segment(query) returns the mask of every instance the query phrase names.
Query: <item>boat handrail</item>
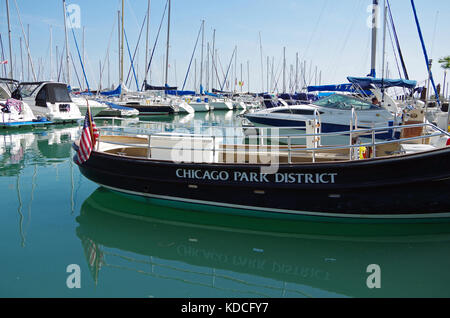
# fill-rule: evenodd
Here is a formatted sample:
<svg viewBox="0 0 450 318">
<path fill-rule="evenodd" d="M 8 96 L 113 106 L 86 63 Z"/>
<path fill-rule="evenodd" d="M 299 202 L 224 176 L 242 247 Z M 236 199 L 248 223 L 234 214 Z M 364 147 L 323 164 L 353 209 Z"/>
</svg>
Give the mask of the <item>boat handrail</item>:
<svg viewBox="0 0 450 318">
<path fill-rule="evenodd" d="M 152 145 L 152 138 L 157 137 L 169 137 L 176 142 L 176 138 L 182 139 L 187 138 L 198 139 L 189 145 L 183 144 L 182 151 L 199 152 L 203 152 L 207 151 L 212 152 L 214 156 L 220 152 L 225 155 L 231 152 L 236 153 L 235 146 L 240 147 L 244 146 L 246 151 L 251 151 L 251 146 L 258 146 L 254 149 L 260 156 L 269 155 L 274 155 L 274 148 L 277 154 L 287 154 L 288 158 L 288 163 L 292 163 L 293 156 L 302 153 L 311 153 L 312 157 L 312 162 L 316 162 L 317 153 L 336 150 L 348 150 L 349 160 L 360 160 L 360 150 L 366 148 L 372 149 L 371 158 L 378 158 L 376 149 L 382 145 L 397 144 L 422 140 L 422 141 L 436 137 L 441 137 L 445 136 L 450 139 L 450 134 L 435 126 L 429 123 L 416 124 L 399 126 L 394 126 L 355 130 L 351 131 L 334 133 L 310 134 L 275 136 L 256 136 L 262 144 L 248 144 L 244 143 L 238 144 L 226 144 L 222 140 L 238 137 L 243 137 L 245 136 L 229 135 L 222 136 L 211 134 L 196 134 L 175 132 L 141 131 L 126 131 L 127 127 L 115 127 L 111 126 L 99 127 L 100 135 L 100 142 L 96 143 L 98 151 L 103 138 L 111 134 L 123 136 L 143 138 L 147 139 L 145 143 L 122 142 L 109 140 L 103 141 L 108 144 L 120 146 L 147 149 L 147 158 L 150 158 L 150 154 L 155 150 L 173 150 L 174 148 L 170 146 Z M 346 135 L 348 134 L 356 138 L 350 138 L 350 144 L 344 145 L 334 145 L 324 146 L 318 145 L 313 148 L 306 146 L 293 145 L 292 139 L 304 139 L 306 143 L 306 137 L 319 137 L 334 135 Z M 384 130 L 390 130 L 398 128 L 405 129 L 417 128 L 423 127 L 422 132 L 426 126 L 432 129 L 418 136 L 406 137 L 402 136 L 398 139 L 386 140 L 377 140 L 376 135 L 377 131 Z M 356 140 L 359 136 L 371 136 L 370 141 Z M 287 145 L 280 144 L 280 140 L 287 140 Z M 205 140 L 209 142 L 209 146 L 205 147 Z M 274 139 L 278 139 L 278 143 L 273 143 Z M 197 147 L 200 141 L 201 147 Z M 269 141 L 270 138 L 271 143 L 263 141 Z M 231 150 L 229 146 L 233 146 Z"/>
<path fill-rule="evenodd" d="M 281 134 L 277 136 L 264 137 L 266 138 L 275 139 L 284 139 L 288 137 L 295 137 L 302 138 L 307 137 L 328 136 L 349 135 L 350 133 L 356 136 L 368 136 L 375 132 L 375 134 L 381 134 L 387 131 L 412 128 L 429 127 L 440 132 L 442 134 L 450 138 L 450 133 L 445 131 L 434 125 L 429 123 L 422 123 L 418 124 L 390 126 L 367 128 L 361 128 L 356 130 L 335 132 L 331 132 L 316 134 L 309 134 L 303 133 L 295 134 L 291 133 Z M 114 126 L 99 126 L 99 129 L 103 130 L 107 130 L 111 132 L 123 132 L 123 129 L 137 128 L 136 133 L 143 135 L 151 134 L 152 135 L 157 133 L 160 137 L 166 134 L 172 136 L 176 135 L 175 131 L 167 132 L 155 132 L 155 129 L 129 126 Z M 279 130 L 287 130 L 304 129 L 304 127 L 254 127 L 255 129 L 264 130 L 270 130 L 274 131 Z M 234 126 L 203 126 L 199 128 L 206 129 L 224 129 L 230 131 L 234 129 L 241 129 L 244 127 Z M 204 134 L 187 133 L 177 133 L 180 135 L 185 135 L 198 137 L 203 136 L 209 136 Z M 424 135 L 423 138 L 428 138 L 428 135 Z M 242 137 L 242 135 L 234 135 L 237 137 Z M 160 123 L 164 126 L 165 126 L 165 123 Z M 258 135 L 260 139 L 263 136 Z M 147 129 L 149 133 L 145 133 Z M 226 136 L 230 138 L 234 136 Z M 183 128 L 182 126 L 177 128 Z"/>
<path fill-rule="evenodd" d="M 110 117 L 95 117 L 95 121 L 102 120 L 107 120 L 112 121 L 112 125 L 97 125 L 98 127 L 103 129 L 111 127 L 124 128 L 134 128 L 145 129 L 145 127 L 138 127 L 133 125 L 142 124 L 145 126 L 152 126 L 150 125 L 180 128 L 200 128 L 190 125 L 186 124 L 148 121 L 132 120 L 128 118 Z M 450 137 L 450 132 L 447 132 L 430 123 L 417 123 L 419 124 L 398 125 L 355 129 L 348 131 L 325 133 L 320 133 L 321 136 L 347 135 L 351 132 L 356 135 L 360 135 L 365 132 L 368 133 L 362 135 L 370 135 L 374 129 L 380 134 L 386 131 L 396 130 L 410 128 L 431 127 Z M 306 128 L 299 126 L 263 127 L 255 127 L 251 127 L 251 128 L 258 131 L 271 130 L 303 130 Z M 203 125 L 199 127 L 203 129 L 236 129 L 240 130 L 247 127 L 236 126 Z M 281 135 L 286 137 L 288 136 L 297 137 L 295 136 L 304 137 L 311 137 L 319 135 L 317 134 L 303 134 L 305 133 L 294 134 L 290 133 L 289 135 Z M 119 126 L 115 125 L 115 121 L 120 121 L 129 122 L 134 126 Z"/>
</svg>

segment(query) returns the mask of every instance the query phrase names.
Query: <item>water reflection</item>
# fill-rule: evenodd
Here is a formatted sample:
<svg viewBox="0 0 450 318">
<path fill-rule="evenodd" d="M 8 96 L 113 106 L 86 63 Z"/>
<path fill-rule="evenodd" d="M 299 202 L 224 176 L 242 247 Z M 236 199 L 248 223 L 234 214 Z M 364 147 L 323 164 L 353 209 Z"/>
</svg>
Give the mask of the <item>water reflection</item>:
<svg viewBox="0 0 450 318">
<path fill-rule="evenodd" d="M 82 205 L 76 232 L 82 243 L 87 262 L 95 282 L 101 284 L 103 275 L 111 271 L 126 276 L 132 272 L 141 274 L 152 280 L 164 278 L 169 287 L 182 282 L 186 293 L 194 297 L 214 297 L 214 291 L 224 293 L 232 297 L 386 297 L 450 297 L 449 249 L 450 245 L 450 230 L 448 224 L 368 225 L 326 224 L 256 219 L 159 207 L 152 205 L 144 199 L 135 200 L 99 188 Z M 366 271 L 368 264 L 379 264 L 382 271 L 382 289 L 372 290 L 365 285 L 368 275 Z M 207 295 L 198 291 L 198 287 L 208 287 L 213 292 Z"/>
</svg>

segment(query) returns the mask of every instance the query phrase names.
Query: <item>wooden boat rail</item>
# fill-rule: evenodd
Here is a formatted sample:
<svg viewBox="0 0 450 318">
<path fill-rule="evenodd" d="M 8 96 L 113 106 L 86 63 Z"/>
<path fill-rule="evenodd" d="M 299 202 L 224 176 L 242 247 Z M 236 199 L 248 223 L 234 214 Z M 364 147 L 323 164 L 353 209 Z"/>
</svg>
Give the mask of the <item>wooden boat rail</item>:
<svg viewBox="0 0 450 318">
<path fill-rule="evenodd" d="M 214 135 L 219 130 L 227 131 L 243 129 L 240 127 L 230 127 L 208 126 L 202 127 L 205 133 L 193 133 L 177 132 L 177 128 L 182 128 L 187 126 L 162 123 L 140 122 L 133 122 L 133 126 L 118 126 L 114 123 L 121 119 L 112 119 L 112 125 L 99 127 L 100 135 L 96 150 L 118 155 L 150 159 L 154 159 L 153 155 L 156 151 L 169 153 L 175 146 L 152 145 L 152 139 L 159 138 L 165 138 L 173 143 L 177 141 L 183 143 L 181 148 L 174 148 L 188 152 L 192 155 L 210 153 L 209 160 L 192 161 L 198 163 L 205 162 L 250 163 L 255 164 L 273 162 L 274 158 L 280 163 L 291 164 L 305 162 L 324 162 L 361 160 L 403 155 L 407 153 L 402 149 L 402 145 L 408 144 L 415 145 L 424 145 L 424 150 L 417 150 L 417 152 L 431 150 L 430 141 L 434 138 L 445 138 L 450 139 L 450 134 L 429 123 L 361 129 L 357 129 L 345 132 L 312 134 L 298 134 L 268 135 L 264 133 L 270 131 L 271 127 L 254 127 L 258 132 L 258 136 L 250 136 L 256 144 L 229 144 L 223 143 L 223 139 L 244 138 L 244 135 Z M 403 135 L 398 139 L 388 140 L 377 140 L 376 135 L 390 131 L 403 131 L 412 129 L 421 130 L 422 134 L 417 136 Z M 346 145 L 335 145 L 321 146 L 318 139 L 331 136 L 345 136 L 350 143 Z M 292 130 L 296 127 L 279 127 L 279 130 Z M 305 145 L 293 144 L 298 140 L 305 140 Z M 164 160 L 171 160 L 169 156 Z M 305 129 L 301 126 L 296 129 Z"/>
</svg>

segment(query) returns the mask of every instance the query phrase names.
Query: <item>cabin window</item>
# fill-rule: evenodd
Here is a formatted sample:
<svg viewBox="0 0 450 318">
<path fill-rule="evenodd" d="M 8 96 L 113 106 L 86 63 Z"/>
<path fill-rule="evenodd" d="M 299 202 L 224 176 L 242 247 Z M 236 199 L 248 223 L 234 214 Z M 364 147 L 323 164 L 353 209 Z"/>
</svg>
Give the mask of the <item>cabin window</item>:
<svg viewBox="0 0 450 318">
<path fill-rule="evenodd" d="M 52 89 L 55 97 L 55 102 L 58 103 L 64 102 L 65 103 L 71 103 L 72 101 L 69 95 L 67 87 L 64 85 L 52 85 Z"/>
<path fill-rule="evenodd" d="M 0 88 L 0 100 L 7 100 L 9 98 L 9 94 L 6 91 L 6 90 L 1 87 Z"/>
<path fill-rule="evenodd" d="M 43 87 L 39 92 L 36 97 L 36 106 L 47 107 L 47 94 L 46 87 Z"/>
<path fill-rule="evenodd" d="M 379 110 L 379 107 L 362 100 L 348 96 L 335 94 L 328 97 L 322 99 L 318 101 L 314 102 L 314 105 L 330 108 L 342 110 L 352 110 L 352 108 L 359 111 L 364 110 L 371 110 L 375 109 Z"/>
</svg>

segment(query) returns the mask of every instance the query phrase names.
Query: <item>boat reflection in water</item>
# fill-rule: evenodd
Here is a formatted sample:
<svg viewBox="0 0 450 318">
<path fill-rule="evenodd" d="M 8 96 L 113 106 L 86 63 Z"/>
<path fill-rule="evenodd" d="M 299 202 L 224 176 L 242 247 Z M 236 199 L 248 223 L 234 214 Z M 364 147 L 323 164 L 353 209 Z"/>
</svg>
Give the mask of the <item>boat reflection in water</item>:
<svg viewBox="0 0 450 318">
<path fill-rule="evenodd" d="M 150 280 L 164 279 L 165 290 L 170 290 L 172 297 L 224 297 L 340 297 L 450 297 L 450 255 L 450 224 L 348 224 L 314 223 L 249 218 L 211 213 L 178 210 L 151 205 L 144 199 L 136 200 L 99 188 L 85 201 L 77 218 L 79 225 L 76 231 L 83 245 L 87 262 L 96 283 L 102 284 L 102 277 L 112 277 L 106 272 L 119 270 L 125 275 L 131 270 L 146 276 Z M 381 270 L 381 289 L 369 289 L 367 285 L 368 274 L 367 267 L 371 264 L 378 264 Z M 180 281 L 183 285 L 183 291 L 179 287 Z"/>
</svg>

